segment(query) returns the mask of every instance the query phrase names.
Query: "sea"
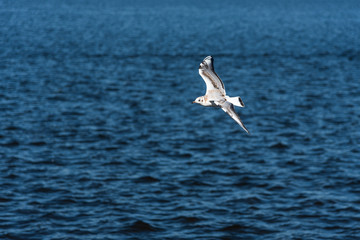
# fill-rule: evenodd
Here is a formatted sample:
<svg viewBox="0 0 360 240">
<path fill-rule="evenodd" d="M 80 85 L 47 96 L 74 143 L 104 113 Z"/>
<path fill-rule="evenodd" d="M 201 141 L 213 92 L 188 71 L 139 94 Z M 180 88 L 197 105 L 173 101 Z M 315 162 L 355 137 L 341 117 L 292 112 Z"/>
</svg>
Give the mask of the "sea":
<svg viewBox="0 0 360 240">
<path fill-rule="evenodd" d="M 0 0 L 0 239 L 4 240 L 165 239 L 208 240 L 253 239 L 257 240 L 280 239 L 328 239 L 343 240 L 360 239 L 360 1 L 312 0 L 245 0 L 239 1 L 109 0 L 105 1 L 87 0 L 32 0 Z M 213 56 L 216 71 L 224 83 L 228 96 L 241 96 L 246 107 L 235 109 L 251 134 L 247 133 L 221 109 L 203 107 L 191 102 L 205 94 L 205 84 L 198 72 L 199 63 L 208 55 Z"/>
</svg>

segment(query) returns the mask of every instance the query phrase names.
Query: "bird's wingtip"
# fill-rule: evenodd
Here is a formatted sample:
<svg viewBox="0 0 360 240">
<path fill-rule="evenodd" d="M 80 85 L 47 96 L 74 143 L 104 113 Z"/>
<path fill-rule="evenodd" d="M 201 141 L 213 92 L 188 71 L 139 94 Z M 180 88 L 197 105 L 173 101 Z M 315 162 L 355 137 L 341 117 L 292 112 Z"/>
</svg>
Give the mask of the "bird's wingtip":
<svg viewBox="0 0 360 240">
<path fill-rule="evenodd" d="M 243 126 L 239 124 L 248 135 L 251 135 L 250 131 L 244 126 Z"/>
</svg>

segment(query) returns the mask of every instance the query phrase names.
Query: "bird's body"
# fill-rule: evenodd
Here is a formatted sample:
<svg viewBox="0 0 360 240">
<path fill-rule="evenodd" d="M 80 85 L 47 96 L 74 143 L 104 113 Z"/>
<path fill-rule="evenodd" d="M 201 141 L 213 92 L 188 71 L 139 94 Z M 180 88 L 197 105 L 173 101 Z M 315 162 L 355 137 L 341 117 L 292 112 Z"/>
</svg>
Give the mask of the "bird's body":
<svg viewBox="0 0 360 240">
<path fill-rule="evenodd" d="M 243 107 L 245 106 L 243 102 L 240 97 L 231 97 L 227 96 L 224 85 L 222 81 L 216 73 L 214 69 L 213 59 L 211 56 L 207 56 L 202 62 L 199 67 L 199 73 L 205 82 L 206 84 L 206 94 L 203 96 L 197 98 L 193 103 L 197 103 L 203 106 L 210 107 L 216 107 L 220 108 L 224 111 L 231 117 L 248 133 L 249 132 L 237 114 L 234 109 L 234 105 L 236 106 Z"/>
</svg>

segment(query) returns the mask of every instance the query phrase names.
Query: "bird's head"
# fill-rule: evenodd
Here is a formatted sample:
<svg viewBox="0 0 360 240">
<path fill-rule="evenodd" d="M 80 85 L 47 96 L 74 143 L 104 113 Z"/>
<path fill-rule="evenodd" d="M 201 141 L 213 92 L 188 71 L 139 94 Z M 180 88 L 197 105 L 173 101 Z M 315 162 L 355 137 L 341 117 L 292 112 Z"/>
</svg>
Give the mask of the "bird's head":
<svg viewBox="0 0 360 240">
<path fill-rule="evenodd" d="M 194 103 L 195 103 L 203 105 L 205 102 L 204 96 L 201 96 L 197 98 L 196 97 L 195 101 L 191 102 Z"/>
</svg>

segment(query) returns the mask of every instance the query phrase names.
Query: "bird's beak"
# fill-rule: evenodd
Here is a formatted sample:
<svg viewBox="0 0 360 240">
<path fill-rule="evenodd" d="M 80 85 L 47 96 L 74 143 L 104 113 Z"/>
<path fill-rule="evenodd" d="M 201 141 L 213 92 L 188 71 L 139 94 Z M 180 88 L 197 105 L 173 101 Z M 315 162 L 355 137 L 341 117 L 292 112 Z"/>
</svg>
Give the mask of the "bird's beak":
<svg viewBox="0 0 360 240">
<path fill-rule="evenodd" d="M 194 101 L 192 101 L 192 104 L 196 102 Z"/>
</svg>

